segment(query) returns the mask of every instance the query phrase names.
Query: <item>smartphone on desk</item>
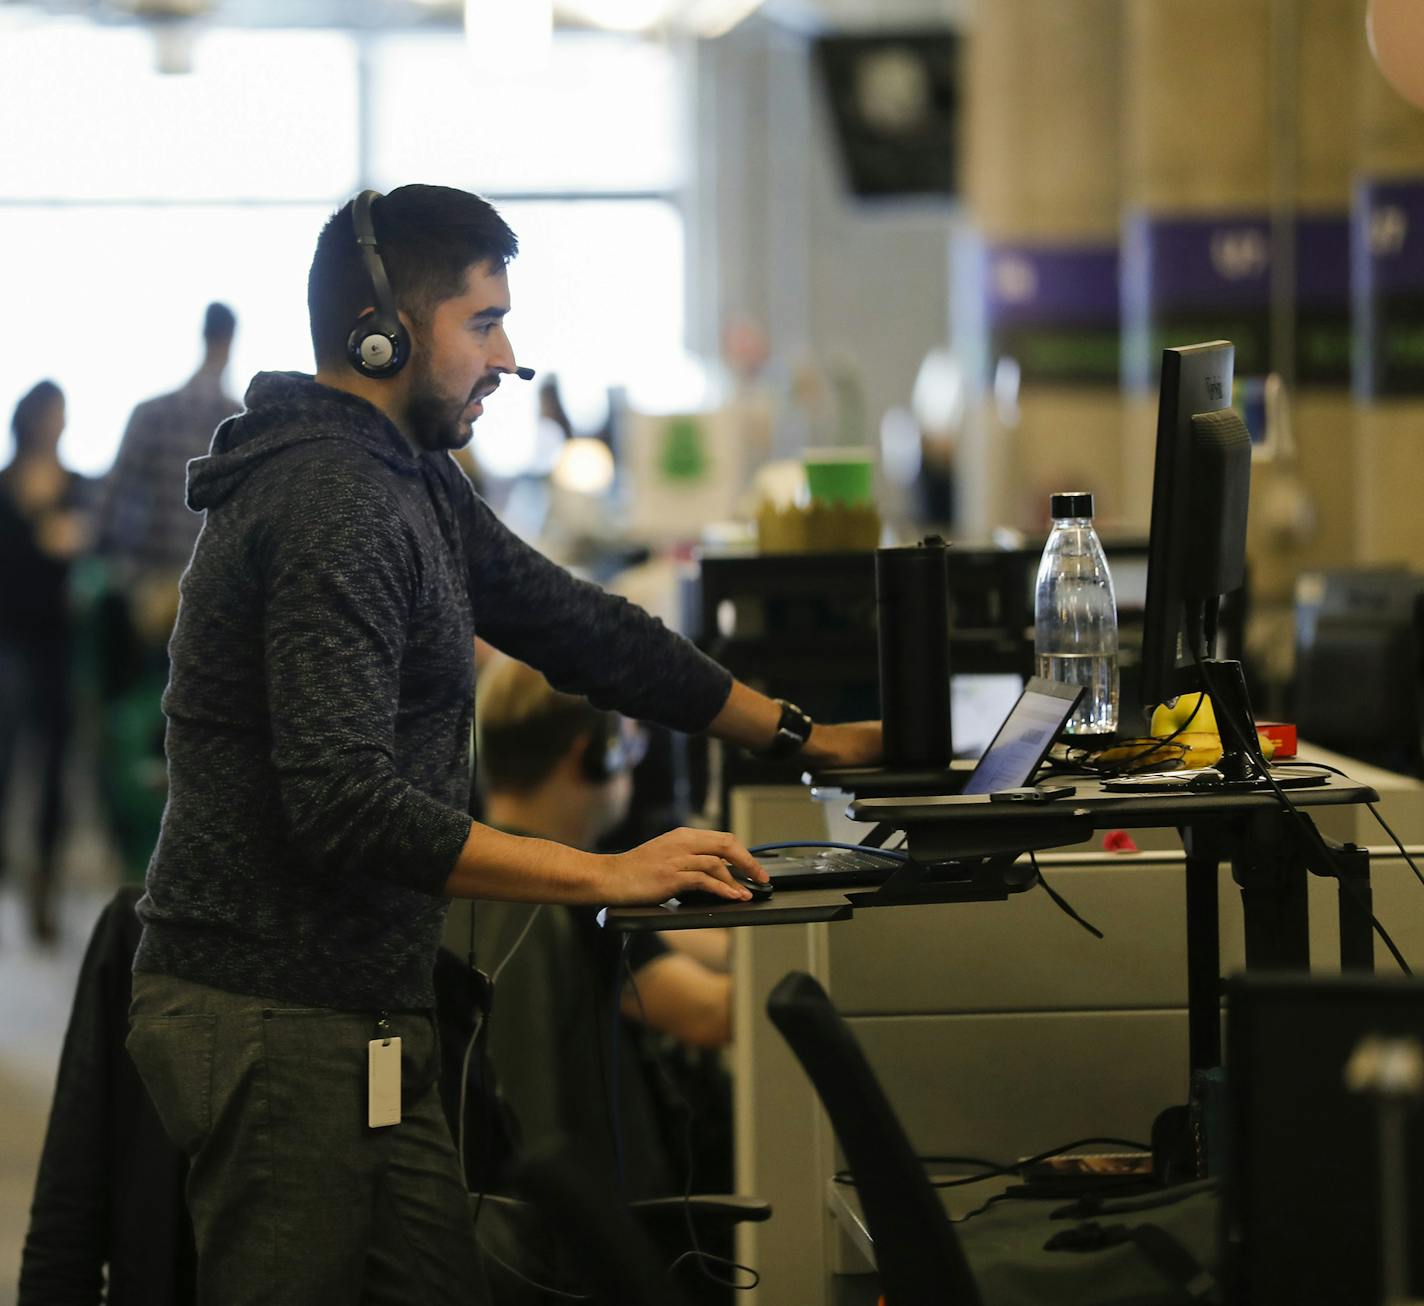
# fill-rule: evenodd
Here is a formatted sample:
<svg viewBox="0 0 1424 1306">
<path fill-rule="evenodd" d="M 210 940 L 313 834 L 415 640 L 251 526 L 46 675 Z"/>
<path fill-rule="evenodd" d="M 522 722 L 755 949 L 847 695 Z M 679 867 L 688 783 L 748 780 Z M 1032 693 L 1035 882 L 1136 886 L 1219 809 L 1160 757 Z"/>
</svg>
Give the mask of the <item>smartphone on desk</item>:
<svg viewBox="0 0 1424 1306">
<path fill-rule="evenodd" d="M 1049 802 L 1059 799 L 1070 797 L 1076 794 L 1076 787 L 1071 785 L 1058 784 L 1048 785 L 1019 787 L 989 792 L 987 796 L 992 803 L 1028 803 L 1035 804 Z"/>
</svg>

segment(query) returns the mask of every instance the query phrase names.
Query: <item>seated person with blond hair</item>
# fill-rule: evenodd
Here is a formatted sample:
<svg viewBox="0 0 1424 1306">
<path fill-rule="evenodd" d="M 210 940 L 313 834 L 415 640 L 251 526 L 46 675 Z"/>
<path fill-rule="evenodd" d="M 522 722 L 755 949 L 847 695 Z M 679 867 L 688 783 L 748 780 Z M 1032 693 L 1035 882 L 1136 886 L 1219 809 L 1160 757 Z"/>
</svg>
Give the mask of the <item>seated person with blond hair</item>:
<svg viewBox="0 0 1424 1306">
<path fill-rule="evenodd" d="M 613 1002 L 623 1018 L 697 1049 L 724 1047 L 731 1035 L 731 980 L 725 969 L 725 931 L 681 932 L 697 939 L 641 933 L 625 937 L 601 926 L 595 908 L 482 901 L 466 913 L 455 903 L 445 932 L 446 945 L 462 954 L 469 950 L 495 982 L 488 1037 L 490 1062 L 528 1148 L 556 1137 L 575 1146 L 589 1167 L 613 1177 L 621 1164 L 624 1190 L 630 1198 L 670 1194 L 681 1188 L 668 1141 L 660 1135 L 647 1068 L 638 1062 L 636 1030 L 614 1028 Z M 540 673 L 523 664 L 501 656 L 481 671 L 476 720 L 479 776 L 487 823 L 506 831 L 589 849 L 624 819 L 631 799 L 633 767 L 641 756 L 641 733 L 634 724 L 553 689 Z"/>
</svg>

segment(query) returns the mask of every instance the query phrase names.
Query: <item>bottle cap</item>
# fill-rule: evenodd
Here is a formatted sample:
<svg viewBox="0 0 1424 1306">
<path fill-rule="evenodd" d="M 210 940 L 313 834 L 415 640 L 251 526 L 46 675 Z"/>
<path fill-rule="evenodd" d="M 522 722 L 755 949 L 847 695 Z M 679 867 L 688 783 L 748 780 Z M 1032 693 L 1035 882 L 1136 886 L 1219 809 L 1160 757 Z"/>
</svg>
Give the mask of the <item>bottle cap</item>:
<svg viewBox="0 0 1424 1306">
<path fill-rule="evenodd" d="M 1055 520 L 1074 518 L 1091 518 L 1094 513 L 1094 500 L 1091 492 L 1074 491 L 1051 494 L 1050 503 L 1051 517 Z"/>
</svg>

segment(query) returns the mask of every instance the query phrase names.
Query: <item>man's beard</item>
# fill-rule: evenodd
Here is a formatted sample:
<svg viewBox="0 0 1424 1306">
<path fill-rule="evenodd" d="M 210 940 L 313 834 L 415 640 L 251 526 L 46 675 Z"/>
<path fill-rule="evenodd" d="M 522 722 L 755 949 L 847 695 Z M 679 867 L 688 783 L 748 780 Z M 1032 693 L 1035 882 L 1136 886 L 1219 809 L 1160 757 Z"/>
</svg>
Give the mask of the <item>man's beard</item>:
<svg viewBox="0 0 1424 1306">
<path fill-rule="evenodd" d="M 457 450 L 468 444 L 472 435 L 472 428 L 462 421 L 462 416 L 470 401 L 457 402 L 440 393 L 417 353 L 406 409 L 406 423 L 409 435 L 423 449 L 428 451 Z"/>
</svg>

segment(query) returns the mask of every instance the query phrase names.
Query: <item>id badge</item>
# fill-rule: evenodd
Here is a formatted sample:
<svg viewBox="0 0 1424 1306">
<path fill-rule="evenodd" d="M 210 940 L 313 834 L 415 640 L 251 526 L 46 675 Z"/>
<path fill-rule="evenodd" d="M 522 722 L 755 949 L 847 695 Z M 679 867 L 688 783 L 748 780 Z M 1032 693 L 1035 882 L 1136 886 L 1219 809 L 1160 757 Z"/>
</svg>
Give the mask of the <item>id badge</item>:
<svg viewBox="0 0 1424 1306">
<path fill-rule="evenodd" d="M 368 1127 L 377 1128 L 399 1124 L 401 1119 L 401 1040 L 398 1036 L 372 1039 L 368 1044 Z"/>
</svg>

